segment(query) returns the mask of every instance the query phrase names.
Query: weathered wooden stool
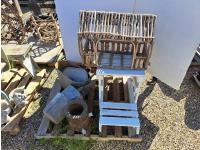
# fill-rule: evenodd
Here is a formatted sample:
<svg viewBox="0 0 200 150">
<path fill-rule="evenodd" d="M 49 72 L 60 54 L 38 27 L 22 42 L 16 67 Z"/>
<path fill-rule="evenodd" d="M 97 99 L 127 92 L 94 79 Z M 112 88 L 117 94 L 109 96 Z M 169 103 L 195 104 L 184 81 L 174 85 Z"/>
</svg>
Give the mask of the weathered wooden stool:
<svg viewBox="0 0 200 150">
<path fill-rule="evenodd" d="M 31 56 L 30 58 L 29 51 L 31 50 L 32 46 L 28 44 L 19 45 L 13 44 L 5 44 L 7 45 L 2 45 L 2 48 L 5 53 L 8 57 L 9 60 L 14 61 L 19 61 L 24 67 L 27 71 L 32 77 L 35 77 L 37 70 L 38 69 L 39 69 L 38 65 L 36 64 L 32 58 Z"/>
</svg>

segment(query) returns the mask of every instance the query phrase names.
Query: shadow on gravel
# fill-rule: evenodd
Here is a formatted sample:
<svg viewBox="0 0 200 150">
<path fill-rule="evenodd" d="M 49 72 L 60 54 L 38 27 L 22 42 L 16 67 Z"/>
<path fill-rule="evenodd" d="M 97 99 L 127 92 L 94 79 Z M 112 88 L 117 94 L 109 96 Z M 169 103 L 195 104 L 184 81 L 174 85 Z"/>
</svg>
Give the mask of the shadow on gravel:
<svg viewBox="0 0 200 150">
<path fill-rule="evenodd" d="M 188 128 L 195 130 L 200 130 L 200 98 L 198 98 L 197 99 L 195 98 L 191 99 L 189 97 L 186 101 L 185 106 L 185 124 L 186 124 Z M 199 93 L 199 97 L 200 97 L 200 95 Z M 199 92 L 200 93 L 200 90 Z"/>
<path fill-rule="evenodd" d="M 190 89 L 191 93 L 187 99 L 186 98 L 185 107 L 185 124 L 186 124 L 188 128 L 195 130 L 200 130 L 200 88 L 196 85 L 194 81 L 191 81 L 190 84 L 191 85 Z"/>
<path fill-rule="evenodd" d="M 186 76 L 183 81 L 179 90 L 176 90 L 165 84 L 160 81 L 158 81 L 158 84 L 164 94 L 169 97 L 177 101 L 178 102 L 182 99 L 186 98 L 185 107 L 185 123 L 188 128 L 195 130 L 199 130 L 200 128 L 200 90 L 191 77 L 190 73 L 191 75 L 192 70 L 191 69 L 187 72 Z"/>
<path fill-rule="evenodd" d="M 145 92 L 141 93 L 138 99 L 138 109 L 140 114 L 141 126 L 141 134 L 143 139 L 141 143 L 135 143 L 132 144 L 134 149 L 137 150 L 145 150 L 149 149 L 155 137 L 159 130 L 159 127 L 158 127 L 149 120 L 143 115 L 141 113 L 146 106 L 143 106 L 143 104 L 146 98 L 150 95 L 153 90 L 156 83 L 156 82 L 155 78 L 153 81 L 147 83 L 147 88 L 143 91 Z"/>
<path fill-rule="evenodd" d="M 157 81 L 159 82 L 157 82 L 161 90 L 166 96 L 171 98 L 178 102 L 182 99 L 186 97 L 187 97 L 187 93 L 184 93 L 184 84 L 181 84 L 180 90 L 177 90 L 172 88 L 166 84 L 162 82 L 159 80 Z"/>
</svg>

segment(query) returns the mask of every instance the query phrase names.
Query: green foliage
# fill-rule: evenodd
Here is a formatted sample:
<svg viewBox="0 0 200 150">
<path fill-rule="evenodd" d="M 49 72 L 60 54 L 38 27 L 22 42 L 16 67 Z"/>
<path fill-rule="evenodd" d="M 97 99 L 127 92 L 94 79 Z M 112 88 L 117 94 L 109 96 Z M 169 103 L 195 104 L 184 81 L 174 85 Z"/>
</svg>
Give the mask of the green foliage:
<svg viewBox="0 0 200 150">
<path fill-rule="evenodd" d="M 44 145 L 48 143 L 48 140 L 46 139 L 40 139 L 39 142 L 40 144 Z"/>
<path fill-rule="evenodd" d="M 60 147 L 65 150 L 88 150 L 95 142 L 94 140 L 90 140 L 86 141 L 88 140 L 73 139 L 69 140 L 70 139 L 55 138 L 53 139 L 42 139 L 40 140 L 40 144 L 46 145 L 46 144 L 51 144 L 51 146 L 49 145 L 49 147 L 54 147 L 54 146 L 59 147 Z"/>
<path fill-rule="evenodd" d="M 30 145 L 28 148 L 28 150 L 34 150 L 34 145 Z"/>
</svg>

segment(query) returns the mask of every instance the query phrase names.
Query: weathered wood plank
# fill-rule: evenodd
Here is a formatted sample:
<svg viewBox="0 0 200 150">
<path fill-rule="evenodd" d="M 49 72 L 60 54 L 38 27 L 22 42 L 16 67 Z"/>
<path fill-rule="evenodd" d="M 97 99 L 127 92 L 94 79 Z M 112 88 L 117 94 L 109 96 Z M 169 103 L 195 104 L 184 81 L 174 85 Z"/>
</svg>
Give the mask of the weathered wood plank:
<svg viewBox="0 0 200 150">
<path fill-rule="evenodd" d="M 27 72 L 24 76 L 22 80 L 20 82 L 18 86 L 20 88 L 24 87 L 25 88 L 28 83 L 28 82 L 31 77 L 31 75 Z"/>
<path fill-rule="evenodd" d="M 39 64 L 44 64 L 52 62 L 55 62 L 59 56 L 59 55 L 61 52 L 63 48 L 63 44 L 62 41 L 60 45 L 58 41 L 57 44 L 53 45 L 54 46 L 50 45 L 49 46 L 49 47 L 46 53 L 42 53 L 42 55 L 37 56 L 39 57 L 34 57 L 34 61 Z M 39 48 L 41 52 L 46 50 L 46 47 L 43 46 L 42 43 L 37 44 L 39 45 L 34 45 L 32 49 L 32 53 L 31 56 L 33 56 L 36 54 L 33 54 L 38 52 L 38 48 Z M 59 40 L 60 42 L 60 37 Z M 33 43 L 36 41 L 32 42 Z"/>
<path fill-rule="evenodd" d="M 145 72 L 144 70 L 117 70 L 109 69 L 105 69 L 99 68 L 101 69 L 97 69 L 96 74 L 99 75 L 111 75 L 115 76 L 113 75 L 118 76 L 144 76 Z"/>
<path fill-rule="evenodd" d="M 41 122 L 41 123 L 37 132 L 38 137 L 39 136 L 44 135 L 46 135 L 46 132 L 48 128 L 50 121 L 44 114 Z M 60 92 L 61 88 L 61 86 L 58 80 L 56 80 L 50 92 L 50 94 L 48 98 L 47 103 L 48 104 L 57 93 Z"/>
<path fill-rule="evenodd" d="M 2 73 L 1 80 L 1 89 L 4 90 L 10 82 L 11 80 L 17 72 L 17 69 L 12 69 L 12 70 Z"/>
<path fill-rule="evenodd" d="M 138 117 L 138 112 L 136 111 L 130 110 L 132 111 L 128 110 L 116 110 L 106 109 L 102 109 L 100 113 L 101 116 L 119 116 L 123 117 L 121 116 L 128 117 Z"/>
<path fill-rule="evenodd" d="M 17 87 L 20 81 L 24 75 L 25 75 L 26 71 L 25 69 L 20 69 L 14 78 L 13 80 L 12 78 L 12 80 L 6 88 L 5 91 L 6 94 L 8 94 L 14 89 Z"/>
<path fill-rule="evenodd" d="M 123 79 L 124 88 L 123 86 L 124 90 L 124 101 L 128 103 L 129 102 L 130 102 L 128 90 L 127 78 L 125 76 Z M 135 135 L 134 128 L 132 127 L 128 127 L 128 135 L 129 137 L 133 137 Z"/>
<path fill-rule="evenodd" d="M 8 57 L 9 58 L 16 58 L 14 59 L 19 58 L 19 59 L 23 58 L 24 55 L 26 55 L 32 46 L 29 44 L 18 45 L 14 44 L 5 44 L 7 45 L 2 45 L 2 50 L 3 48 L 5 53 Z"/>
<path fill-rule="evenodd" d="M 2 128 L 2 131 L 9 132 L 10 134 L 15 135 L 19 132 L 20 132 L 20 129 L 19 124 L 21 120 L 26 112 L 26 111 L 29 107 L 31 103 L 32 104 L 30 100 L 34 97 L 34 93 L 36 92 L 37 88 L 35 88 L 31 94 L 27 96 L 27 97 L 25 101 L 27 102 L 23 108 L 17 113 L 13 115 L 15 116 L 12 116 L 10 121 Z M 28 82 L 27 78 L 23 78 L 25 79 L 20 82 L 22 86 Z M 44 83 L 44 79 L 42 79 L 39 81 L 39 85 L 43 84 Z M 24 70 L 24 74 L 27 73 L 27 75 L 30 75 L 26 72 Z M 19 74 L 21 73 L 19 70 Z"/>
<path fill-rule="evenodd" d="M 73 136 L 69 136 L 66 134 L 62 134 L 58 136 L 54 136 L 50 134 L 46 134 L 45 136 L 41 136 L 35 135 L 35 138 L 38 139 L 48 139 L 57 138 L 72 139 L 86 140 L 90 140 L 92 139 L 98 141 L 109 141 L 113 140 L 118 141 L 123 141 L 136 142 L 140 142 L 142 141 L 142 137 L 136 137 L 130 138 L 127 136 L 120 137 L 116 137 L 108 135 L 105 139 L 105 137 L 100 137 L 97 135 L 92 135 L 88 137 L 85 136 L 80 134 L 76 134 Z"/>
<path fill-rule="evenodd" d="M 1 71 L 4 70 L 5 66 L 6 68 L 6 63 L 5 62 L 1 62 L 0 66 L 1 64 Z"/>
<path fill-rule="evenodd" d="M 123 77 L 123 88 L 124 92 L 123 90 L 124 94 L 124 102 L 129 102 L 128 91 L 127 78 L 125 77 Z"/>
<path fill-rule="evenodd" d="M 119 102 L 120 100 L 120 95 L 119 82 L 118 78 L 114 78 L 113 89 L 113 99 L 115 102 Z M 116 126 L 115 129 L 115 136 L 120 137 L 122 136 L 122 127 Z"/>
<path fill-rule="evenodd" d="M 105 77 L 104 80 L 104 98 L 106 102 L 108 99 L 108 89 L 109 91 L 108 86 L 106 86 L 108 83 L 109 77 Z M 103 137 L 107 136 L 107 126 L 102 126 L 102 135 Z"/>
<path fill-rule="evenodd" d="M 137 110 L 137 105 L 134 103 L 124 103 L 118 102 L 120 103 L 110 102 L 102 102 L 100 108 L 104 109 L 102 108 L 109 108 L 107 109 L 111 108 L 114 109 L 118 109 L 133 110 Z"/>
<path fill-rule="evenodd" d="M 40 84 L 41 81 L 44 77 L 46 73 L 46 69 L 42 69 L 38 74 L 37 72 L 36 78 L 31 80 L 31 81 L 28 85 L 25 91 L 27 94 L 27 95 L 32 94 L 35 90 Z"/>
<path fill-rule="evenodd" d="M 95 81 L 94 81 L 89 89 L 90 89 L 88 96 L 88 109 L 89 113 L 93 113 L 94 105 L 95 91 Z"/>
<path fill-rule="evenodd" d="M 99 121 L 101 125 L 105 125 L 116 126 L 123 126 L 128 127 L 126 126 L 135 127 L 140 127 L 140 125 L 139 118 L 132 118 L 116 117 L 101 117 Z"/>
<path fill-rule="evenodd" d="M 129 78 L 127 81 L 128 89 L 129 93 L 128 91 L 129 95 L 129 102 L 131 103 L 135 103 L 135 98 L 136 100 L 135 95 L 135 86 L 134 88 L 132 79 Z"/>
</svg>

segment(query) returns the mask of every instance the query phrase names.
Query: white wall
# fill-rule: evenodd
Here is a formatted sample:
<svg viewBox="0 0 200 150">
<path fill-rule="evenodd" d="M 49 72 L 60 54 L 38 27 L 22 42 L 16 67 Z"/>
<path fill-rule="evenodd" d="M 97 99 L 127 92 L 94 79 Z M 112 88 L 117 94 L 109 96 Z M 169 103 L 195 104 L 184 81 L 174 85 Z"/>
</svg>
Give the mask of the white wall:
<svg viewBox="0 0 200 150">
<path fill-rule="evenodd" d="M 200 0 L 138 0 L 137 7 L 137 12 L 146 12 L 158 14 L 156 30 L 156 41 L 153 54 L 152 53 L 151 66 L 152 74 L 153 74 L 169 85 L 177 89 L 178 89 L 182 81 L 189 66 L 194 55 L 195 51 L 197 47 L 200 42 Z"/>
<path fill-rule="evenodd" d="M 121 12 L 133 12 L 133 9 L 135 5 L 135 11 L 137 13 L 152 13 L 158 16 L 156 28 L 156 41 L 151 61 L 151 69 L 153 74 L 164 82 L 173 87 L 178 89 L 185 75 L 187 69 L 194 55 L 195 50 L 198 45 L 200 41 L 200 0 L 136 0 L 136 6 L 134 0 L 55 0 L 56 6 L 56 10 L 58 14 L 58 18 L 60 23 L 64 46 L 67 57 L 67 59 L 75 61 L 81 61 L 78 49 L 77 38 L 79 15 L 79 10 L 101 10 Z"/>
</svg>

